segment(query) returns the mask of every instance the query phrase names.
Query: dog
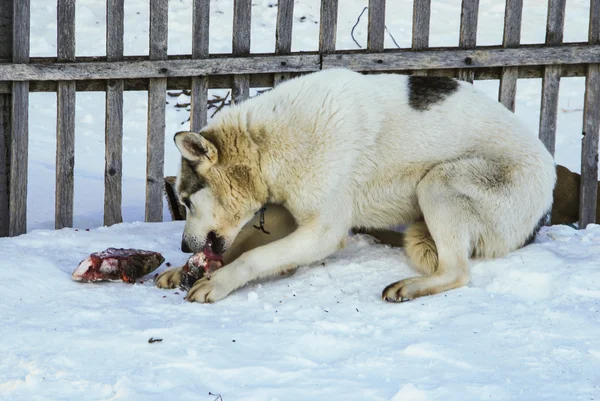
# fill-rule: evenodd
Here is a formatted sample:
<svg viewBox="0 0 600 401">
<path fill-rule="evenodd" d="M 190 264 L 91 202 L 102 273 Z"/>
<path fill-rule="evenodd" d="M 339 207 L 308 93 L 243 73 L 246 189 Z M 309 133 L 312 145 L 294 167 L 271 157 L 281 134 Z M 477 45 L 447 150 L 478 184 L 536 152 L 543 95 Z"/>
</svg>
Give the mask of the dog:
<svg viewBox="0 0 600 401">
<path fill-rule="evenodd" d="M 382 298 L 394 303 L 447 291 L 469 283 L 469 258 L 498 258 L 529 243 L 545 220 L 551 207 L 556 175 L 554 160 L 541 141 L 501 104 L 476 91 L 471 84 L 444 77 L 426 77 L 391 74 L 364 75 L 344 69 L 330 69 L 292 79 L 261 95 L 223 111 L 199 132 L 178 132 L 173 139 L 182 156 L 177 182 L 177 195 L 187 214 L 182 241 L 183 252 L 199 252 L 210 239 L 214 253 L 226 252 L 242 229 L 266 203 L 281 205 L 293 216 L 297 228 L 287 236 L 248 251 L 212 274 L 210 278 L 197 281 L 188 293 L 187 300 L 204 303 L 218 301 L 249 282 L 323 259 L 341 247 L 352 227 L 378 230 L 409 223 L 404 241 L 410 261 L 423 276 L 396 281 L 383 289 Z"/>
<path fill-rule="evenodd" d="M 266 205 L 265 214 L 271 235 L 265 235 L 265 231 L 257 230 L 259 222 L 258 217 L 254 218 L 242 228 L 231 247 L 223 254 L 226 260 L 231 261 L 245 252 L 260 246 L 265 245 L 292 233 L 297 227 L 293 217 L 282 205 Z M 556 165 L 557 180 L 553 193 L 553 199 L 550 225 L 567 225 L 574 226 L 579 220 L 580 174 L 573 172 L 561 165 Z M 367 235 L 374 238 L 377 243 L 394 247 L 404 247 L 404 233 L 399 230 L 353 228 L 350 233 Z M 180 204 L 176 194 L 176 176 L 167 176 L 165 182 L 166 198 L 172 220 L 177 221 L 182 221 L 186 219 L 186 211 L 184 206 Z M 600 223 L 600 185 L 598 185 L 598 193 L 595 224 Z"/>
</svg>

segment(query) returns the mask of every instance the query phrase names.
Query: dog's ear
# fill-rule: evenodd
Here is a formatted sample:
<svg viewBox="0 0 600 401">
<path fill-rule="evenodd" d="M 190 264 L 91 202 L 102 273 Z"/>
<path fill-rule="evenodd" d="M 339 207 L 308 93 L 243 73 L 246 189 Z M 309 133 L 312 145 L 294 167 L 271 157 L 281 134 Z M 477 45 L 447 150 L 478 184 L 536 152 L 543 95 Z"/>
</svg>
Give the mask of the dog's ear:
<svg viewBox="0 0 600 401">
<path fill-rule="evenodd" d="M 178 149 L 184 158 L 192 162 L 198 163 L 202 165 L 203 169 L 207 168 L 215 164 L 217 160 L 218 154 L 216 147 L 209 141 L 200 134 L 193 132 L 183 131 L 175 134 L 174 141 Z"/>
</svg>

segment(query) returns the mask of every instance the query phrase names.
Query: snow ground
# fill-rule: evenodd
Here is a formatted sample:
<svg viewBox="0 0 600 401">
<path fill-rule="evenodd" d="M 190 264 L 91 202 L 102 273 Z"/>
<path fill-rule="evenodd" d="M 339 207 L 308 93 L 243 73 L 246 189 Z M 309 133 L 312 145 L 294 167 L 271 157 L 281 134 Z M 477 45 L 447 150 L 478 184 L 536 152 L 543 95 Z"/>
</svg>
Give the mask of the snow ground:
<svg viewBox="0 0 600 401">
<path fill-rule="evenodd" d="M 31 94 L 28 219 L 28 235 L 0 241 L 0 321 L 0 400 L 161 400 L 168 396 L 183 400 L 213 400 L 208 391 L 222 394 L 224 400 L 490 400 L 591 400 L 600 398 L 600 275 L 600 226 L 593 225 L 579 232 L 564 226 L 544 229 L 534 244 L 499 260 L 474 263 L 471 285 L 437 296 L 395 306 L 379 300 L 381 289 L 392 281 L 411 276 L 404 251 L 371 244 L 365 237 L 355 237 L 348 247 L 325 261 L 326 266 L 303 267 L 292 277 L 250 285 L 215 305 L 188 304 L 180 293 L 155 289 L 150 281 L 134 285 L 108 283 L 91 285 L 72 282 L 69 274 L 88 254 L 111 246 L 144 248 L 161 252 L 173 266 L 186 261 L 179 248 L 182 223 L 140 224 L 144 216 L 147 92 L 128 92 L 125 96 L 123 224 L 102 229 L 103 191 L 104 93 L 78 93 L 76 114 L 75 225 L 80 229 L 53 231 L 56 94 Z M 561 80 L 556 161 L 579 172 L 584 78 Z M 77 0 L 77 55 L 104 55 L 105 1 Z M 32 0 L 32 56 L 56 55 L 56 0 Z M 431 46 L 457 45 L 460 1 L 432 0 Z M 148 0 L 126 0 L 125 54 L 148 53 Z M 319 0 L 299 0 L 295 4 L 293 51 L 317 49 Z M 253 1 L 252 52 L 273 52 L 276 13 L 275 0 Z M 191 0 L 170 0 L 169 54 L 190 53 Z M 231 51 L 232 0 L 211 1 L 211 53 Z M 478 44 L 501 44 L 504 6 L 499 0 L 481 0 Z M 519 80 L 516 113 L 535 133 L 538 128 L 541 79 Z M 386 24 L 402 48 L 410 45 L 412 1 L 387 1 Z M 525 0 L 522 35 L 524 43 L 544 42 L 546 0 Z M 186 128 L 187 113 L 173 107 L 174 98 L 168 98 L 166 139 L 165 174 L 176 174 L 178 155 L 171 139 L 174 132 Z M 589 1 L 568 1 L 564 41 L 587 41 Z M 348 34 L 368 0 L 343 0 L 339 11 L 337 48 L 357 48 Z M 475 86 L 496 99 L 498 81 L 476 82 Z M 366 42 L 366 19 L 364 15 L 354 34 L 361 45 Z M 163 342 L 148 344 L 149 337 L 163 337 Z M 386 36 L 386 47 L 395 46 Z"/>
<path fill-rule="evenodd" d="M 366 237 L 354 237 L 346 249 L 314 266 L 301 268 L 293 276 L 249 286 L 210 306 L 185 302 L 181 291 L 156 289 L 150 280 L 136 285 L 118 283 L 84 284 L 71 281 L 70 275 L 75 266 L 91 252 L 113 246 L 136 247 L 161 251 L 171 264 L 183 263 L 186 257 L 178 251 L 182 222 L 158 224 L 132 223 L 92 230 L 37 231 L 18 238 L 0 240 L 2 257 L 0 304 L 0 400 L 212 400 L 208 392 L 219 393 L 227 400 L 594 400 L 600 395 L 600 273 L 597 262 L 600 255 L 600 226 L 594 225 L 581 232 L 564 226 L 542 230 L 536 243 L 497 261 L 474 262 L 472 283 L 467 287 L 400 305 L 380 301 L 381 290 L 392 281 L 412 275 L 403 251 L 369 243 Z M 163 342 L 148 344 L 150 337 L 163 338 Z"/>
</svg>

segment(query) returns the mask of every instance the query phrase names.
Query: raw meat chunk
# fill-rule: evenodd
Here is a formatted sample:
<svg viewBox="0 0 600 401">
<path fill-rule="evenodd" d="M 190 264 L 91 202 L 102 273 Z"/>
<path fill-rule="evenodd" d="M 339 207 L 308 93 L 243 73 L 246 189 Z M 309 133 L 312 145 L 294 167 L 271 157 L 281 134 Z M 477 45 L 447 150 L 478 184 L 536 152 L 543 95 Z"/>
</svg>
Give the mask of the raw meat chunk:
<svg viewBox="0 0 600 401">
<path fill-rule="evenodd" d="M 181 272 L 181 280 L 180 287 L 185 290 L 189 290 L 196 281 L 204 277 L 210 278 L 211 273 L 219 269 L 224 265 L 222 256 L 214 253 L 210 247 L 205 247 L 203 251 L 195 254 L 190 257 Z"/>
<path fill-rule="evenodd" d="M 136 280 L 150 273 L 158 268 L 165 260 L 163 256 L 159 253 L 145 250 L 109 248 L 104 251 L 93 253 L 87 258 L 81 262 L 72 274 L 72 279 L 76 281 L 88 282 L 93 281 L 122 281 L 128 283 L 135 283 Z"/>
</svg>

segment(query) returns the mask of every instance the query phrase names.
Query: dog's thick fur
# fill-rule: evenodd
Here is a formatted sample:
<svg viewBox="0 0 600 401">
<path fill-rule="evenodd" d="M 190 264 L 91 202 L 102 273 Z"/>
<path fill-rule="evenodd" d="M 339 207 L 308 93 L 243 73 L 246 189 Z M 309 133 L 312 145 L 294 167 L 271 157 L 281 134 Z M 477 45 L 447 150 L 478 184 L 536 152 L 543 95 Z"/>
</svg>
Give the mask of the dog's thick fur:
<svg viewBox="0 0 600 401">
<path fill-rule="evenodd" d="M 363 75 L 346 70 L 337 69 L 324 71 L 291 80 L 264 94 L 220 113 L 200 133 L 184 132 L 176 134 L 175 142 L 183 157 L 177 186 L 180 199 L 187 207 L 187 218 L 182 243 L 192 251 L 200 251 L 212 231 L 212 238 L 221 238 L 225 248 L 230 246 L 241 229 L 265 203 L 283 204 L 299 227 L 290 235 L 245 253 L 207 279 L 198 281 L 187 295 L 190 301 L 209 302 L 220 300 L 236 289 L 257 278 L 276 275 L 283 269 L 320 260 L 338 249 L 352 226 L 378 230 L 411 222 L 405 243 L 412 262 L 425 276 L 398 281 L 385 288 L 382 295 L 388 301 L 399 301 L 436 293 L 465 285 L 469 280 L 468 258 L 473 257 L 491 258 L 501 256 L 526 244 L 551 207 L 556 174 L 552 157 L 535 135 L 527 131 L 514 115 L 497 102 L 475 91 L 472 85 L 447 78 L 410 77 L 401 75 Z"/>
</svg>

